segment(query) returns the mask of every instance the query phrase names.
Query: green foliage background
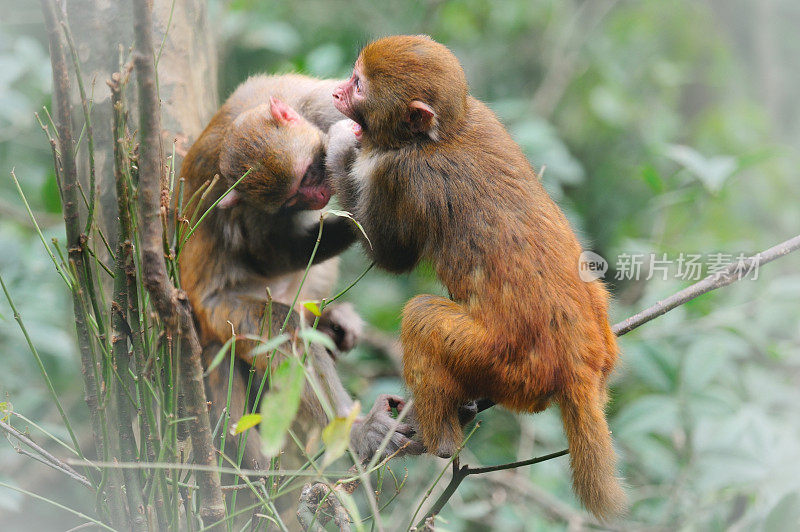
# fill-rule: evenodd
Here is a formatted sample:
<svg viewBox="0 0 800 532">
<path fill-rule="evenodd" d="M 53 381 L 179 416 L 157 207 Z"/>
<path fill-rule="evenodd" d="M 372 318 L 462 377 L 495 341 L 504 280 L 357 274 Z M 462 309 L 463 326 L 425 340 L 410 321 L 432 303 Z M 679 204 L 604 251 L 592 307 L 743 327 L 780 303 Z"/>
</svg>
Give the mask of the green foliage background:
<svg viewBox="0 0 800 532">
<path fill-rule="evenodd" d="M 589 248 L 609 259 L 613 268 L 607 275 L 616 297 L 612 319 L 616 322 L 689 284 L 673 275 L 635 280 L 615 280 L 617 257 L 624 254 L 666 254 L 673 261 L 681 253 L 752 253 L 800 233 L 800 187 L 799 160 L 800 4 L 793 0 L 643 0 L 639 1 L 479 0 L 433 0 L 417 2 L 231 0 L 212 2 L 212 19 L 217 22 L 223 96 L 252 73 L 296 70 L 319 76 L 346 76 L 360 46 L 371 38 L 392 33 L 427 33 L 451 47 L 464 64 L 473 92 L 497 112 L 537 169 L 546 166 L 543 180 Z M 748 280 L 698 299 L 622 338 L 622 360 L 613 380 L 610 421 L 633 506 L 622 528 L 790 530 L 799 526 L 800 506 L 800 257 L 790 256 L 760 270 L 757 282 Z M 52 237 L 64 238 L 49 149 L 31 114 L 49 102 L 50 72 L 37 3 L 19 4 L 0 25 L 0 175 L 14 168 Z M 57 387 L 76 413 L 83 407 L 70 305 L 6 178 L 0 176 L 0 266 Z M 562 530 L 582 513 L 571 492 L 566 458 L 524 469 L 467 479 L 443 516 L 442 530 Z M 565 441 L 556 409 L 534 416 L 516 416 L 496 408 L 486 413 L 462 460 L 486 466 L 563 449 Z M 15 408 L 60 435 L 63 431 L 5 301 L 0 304 L 0 392 Z M 442 291 L 426 265 L 413 274 L 395 277 L 372 271 L 348 296 L 373 327 L 391 333 L 397 330 L 401 305 L 414 293 Z M 402 384 L 389 360 L 361 347 L 340 362 L 348 387 L 368 405 L 379 392 L 400 392 Z M 398 499 L 384 511 L 388 530 L 402 526 L 444 463 L 425 456 L 395 464 L 396 474 L 407 466 L 410 476 Z M 29 485 L 34 465 L 20 460 L 9 445 L 0 447 L 0 479 Z M 361 252 L 347 252 L 341 283 L 348 284 L 366 265 Z M 16 494 L 0 491 L 0 515 L 17 516 L 24 503 Z"/>
</svg>

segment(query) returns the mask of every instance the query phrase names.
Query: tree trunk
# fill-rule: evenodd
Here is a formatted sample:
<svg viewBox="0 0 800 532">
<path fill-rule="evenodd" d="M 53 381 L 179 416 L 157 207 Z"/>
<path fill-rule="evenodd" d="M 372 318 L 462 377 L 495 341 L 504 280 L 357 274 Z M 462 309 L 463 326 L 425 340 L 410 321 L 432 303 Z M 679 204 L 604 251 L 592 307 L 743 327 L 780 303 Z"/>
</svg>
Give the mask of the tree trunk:
<svg viewBox="0 0 800 532">
<path fill-rule="evenodd" d="M 216 53 L 207 15 L 207 1 L 199 0 L 154 0 L 154 35 L 157 48 L 163 42 L 158 63 L 159 92 L 162 104 L 162 142 L 166 155 L 171 154 L 172 142 L 177 139 L 175 169 L 177 174 L 186 151 L 213 115 L 218 103 Z M 124 63 L 131 59 L 130 51 L 133 45 L 133 17 L 130 2 L 125 0 L 71 0 L 66 3 L 68 17 L 80 62 L 87 93 L 94 102 L 91 114 L 95 151 L 97 214 L 99 224 L 113 249 L 115 245 L 117 209 L 113 169 L 111 92 L 106 82 L 119 67 L 121 53 Z M 89 177 L 87 142 L 82 142 L 78 162 L 81 182 L 88 195 Z M 83 114 L 79 95 L 76 89 L 72 95 L 74 131 L 80 131 L 83 126 Z M 130 84 L 126 95 L 132 117 L 137 115 L 135 81 Z"/>
</svg>

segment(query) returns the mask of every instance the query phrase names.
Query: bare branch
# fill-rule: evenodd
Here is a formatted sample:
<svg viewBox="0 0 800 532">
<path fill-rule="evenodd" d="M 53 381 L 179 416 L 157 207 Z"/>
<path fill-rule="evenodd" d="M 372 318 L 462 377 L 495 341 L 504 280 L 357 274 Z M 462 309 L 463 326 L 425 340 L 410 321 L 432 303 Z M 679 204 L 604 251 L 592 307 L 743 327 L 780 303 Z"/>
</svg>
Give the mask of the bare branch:
<svg viewBox="0 0 800 532">
<path fill-rule="evenodd" d="M 0 428 L 8 434 L 27 446 L 37 453 L 37 456 L 15 445 L 15 449 L 18 453 L 23 454 L 39 461 L 65 474 L 79 482 L 91 490 L 95 489 L 89 479 L 85 476 L 80 474 L 69 465 L 56 457 L 37 444 L 32 440 L 12 426 L 4 421 L 0 420 Z"/>
<path fill-rule="evenodd" d="M 202 374 L 201 351 L 186 294 L 176 289 L 168 279 L 163 246 L 164 238 L 162 222 L 166 207 L 162 200 L 162 162 L 160 108 L 157 92 L 152 30 L 153 26 L 150 4 L 147 0 L 136 0 L 133 4 L 136 49 L 134 60 L 137 76 L 141 140 L 139 166 L 140 185 L 139 199 L 141 234 L 143 282 L 149 293 L 154 306 L 167 330 L 167 334 L 177 333 L 182 345 L 179 363 L 181 384 L 185 397 L 185 404 L 195 460 L 201 465 L 214 465 L 214 449 Z M 216 523 L 224 519 L 225 509 L 218 472 L 212 470 L 197 473 L 201 499 L 200 515 L 205 523 Z"/>
<path fill-rule="evenodd" d="M 78 275 L 79 287 L 73 287 L 73 302 L 79 346 L 81 353 L 82 371 L 85 387 L 85 397 L 91 416 L 95 445 L 99 455 L 103 456 L 103 447 L 101 421 L 98 411 L 98 386 L 92 351 L 91 339 L 81 300 L 81 291 L 88 286 L 86 276 L 85 260 L 79 222 L 77 187 L 77 169 L 74 158 L 69 101 L 70 85 L 64 50 L 58 27 L 56 6 L 54 0 L 43 0 L 42 4 L 49 40 L 53 77 L 53 88 L 56 104 L 55 114 L 59 148 L 59 154 L 56 160 L 56 172 L 60 178 L 63 212 L 67 235 L 69 259 L 74 262 Z"/>
<path fill-rule="evenodd" d="M 739 262 L 732 263 L 723 272 L 711 275 L 644 310 L 613 326 L 612 330 L 617 336 L 621 336 L 657 317 L 699 296 L 714 290 L 731 284 L 744 278 L 750 269 L 759 267 L 800 248 L 800 235 L 799 235 Z"/>
</svg>

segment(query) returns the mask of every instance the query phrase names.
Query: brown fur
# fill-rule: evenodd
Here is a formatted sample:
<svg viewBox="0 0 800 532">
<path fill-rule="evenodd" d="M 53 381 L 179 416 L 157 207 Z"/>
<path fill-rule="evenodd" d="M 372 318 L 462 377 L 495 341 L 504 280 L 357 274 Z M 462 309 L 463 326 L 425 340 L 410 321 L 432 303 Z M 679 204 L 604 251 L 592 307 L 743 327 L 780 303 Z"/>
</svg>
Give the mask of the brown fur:
<svg viewBox="0 0 800 532">
<path fill-rule="evenodd" d="M 301 173 L 317 189 L 323 189 L 323 159 L 328 127 L 341 117 L 331 104 L 330 94 L 338 82 L 295 75 L 278 76 L 256 76 L 243 83 L 226 101 L 188 152 L 181 169 L 187 201 L 206 181 L 222 176 L 199 207 L 201 214 L 247 171 L 251 173 L 236 187 L 237 199 L 232 205 L 212 209 L 186 244 L 180 256 L 181 283 L 191 302 L 204 351 L 204 362 L 207 366 L 231 334 L 231 323 L 236 334 L 259 334 L 268 298 L 267 287 L 272 295 L 272 318 L 263 332 L 275 334 L 289 314 L 289 333 L 299 327 L 300 309 L 290 307 L 317 239 L 320 212 L 308 211 L 307 197 L 289 204 Z M 343 217 L 325 220 L 322 240 L 298 300 L 317 300 L 329 296 L 337 277 L 337 255 L 355 239 L 352 223 Z M 392 425 L 390 404 L 396 404 L 402 399 L 382 396 L 365 416 L 359 419 L 351 432 L 352 445 L 361 458 L 370 458 Z M 318 345 L 309 347 L 310 373 L 338 416 L 348 415 L 354 402 L 341 383 L 332 357 Z M 251 357 L 252 342 L 239 340 L 236 345 L 236 366 L 233 378 L 232 422 L 237 420 L 250 406 L 245 395 L 248 372 L 253 366 L 263 373 L 268 367 L 267 356 Z M 362 323 L 347 305 L 330 305 L 323 314 L 319 330 L 328 331 L 340 349 L 351 349 Z M 221 363 L 209 376 L 206 383 L 214 422 L 222 415 L 227 395 L 229 364 Z M 323 426 L 329 421 L 314 391 L 307 384 L 295 428 L 302 433 L 314 426 Z M 396 428 L 384 453 L 390 454 L 405 446 L 407 452 L 422 452 L 407 437 L 412 428 L 402 424 Z M 284 125 L 273 116 L 270 98 L 277 98 L 302 115 Z M 257 432 L 249 435 L 244 466 L 251 468 L 260 457 Z M 186 216 L 195 208 L 190 204 Z"/>
<path fill-rule="evenodd" d="M 241 201 L 230 207 L 213 209 L 185 245 L 180 257 L 181 280 L 192 304 L 207 365 L 231 335 L 231 323 L 237 334 L 258 334 L 267 304 L 267 287 L 272 291 L 273 320 L 266 324 L 265 333 L 275 333 L 290 310 L 289 305 L 297 290 L 317 234 L 318 214 L 284 206 L 292 184 L 297 178 L 296 160 L 308 160 L 321 174 L 326 136 L 319 127 L 327 128 L 335 117 L 335 109 L 324 104 L 335 82 L 295 76 L 270 77 L 260 76 L 247 81 L 227 100 L 189 151 L 182 166 L 186 201 L 204 184 L 218 174 L 221 178 L 198 209 L 202 213 L 249 168 L 252 172 L 236 187 Z M 317 299 L 329 296 L 336 280 L 338 265 L 331 257 L 348 246 L 352 239 L 352 230 L 342 224 L 326 224 L 325 238 L 299 299 Z M 237 340 L 236 355 L 244 364 L 238 363 L 234 380 L 232 422 L 244 413 L 246 374 L 251 364 L 261 371 L 267 370 L 266 357 L 254 360 L 249 355 L 251 342 Z M 353 403 L 339 381 L 330 355 L 315 347 L 312 355 L 321 373 L 326 374 L 325 390 L 338 415 L 345 414 Z M 206 380 L 215 420 L 221 415 L 226 399 L 228 380 L 228 364 L 223 362 Z M 291 125 L 277 125 L 269 111 L 269 96 L 277 96 L 293 107 L 306 110 L 318 123 L 303 120 Z M 306 389 L 301 416 L 305 423 L 323 424 L 328 421 L 312 391 Z M 188 218 L 195 206 L 190 204 L 184 213 Z M 295 315 L 290 324 L 296 328 L 298 321 Z M 258 440 L 252 434 L 247 442 Z"/>
<path fill-rule="evenodd" d="M 425 36 L 400 36 L 381 39 L 366 46 L 359 57 L 354 75 L 361 78 L 362 99 L 352 98 L 352 77 L 336 96 L 340 110 L 360 123 L 363 130 L 360 151 L 338 138 L 347 133 L 332 129 L 328 162 L 344 207 L 353 212 L 372 241 L 374 259 L 387 270 L 405 271 L 422 259 L 430 261 L 452 298 L 423 295 L 411 299 L 403 309 L 402 332 L 404 377 L 413 394 L 425 446 L 443 455 L 452 455 L 463 439 L 456 409 L 463 403 L 485 397 L 515 411 L 539 412 L 553 400 L 560 405 L 569 444 L 575 490 L 587 508 L 600 518 L 610 518 L 624 510 L 626 498 L 614 473 L 615 456 L 603 410 L 606 399 L 606 380 L 619 351 L 607 320 L 608 293 L 600 281 L 585 283 L 578 277 L 579 243 L 562 212 L 547 194 L 530 165 L 494 114 L 482 103 L 469 95 L 465 78 L 458 61 L 447 48 Z M 434 116 L 414 116 L 411 101 L 421 100 L 435 111 Z"/>
</svg>

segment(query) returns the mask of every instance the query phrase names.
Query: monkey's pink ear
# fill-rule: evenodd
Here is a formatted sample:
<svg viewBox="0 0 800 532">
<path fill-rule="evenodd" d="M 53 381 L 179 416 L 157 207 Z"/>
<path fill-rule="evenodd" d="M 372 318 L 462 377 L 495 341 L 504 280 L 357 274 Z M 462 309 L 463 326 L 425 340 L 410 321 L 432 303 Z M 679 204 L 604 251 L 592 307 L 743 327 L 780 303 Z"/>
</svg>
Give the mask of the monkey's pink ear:
<svg viewBox="0 0 800 532">
<path fill-rule="evenodd" d="M 430 105 L 418 100 L 414 100 L 409 103 L 408 112 L 406 119 L 410 124 L 412 131 L 424 133 L 431 137 L 433 140 L 437 140 L 437 120 L 436 113 Z"/>
<path fill-rule="evenodd" d="M 302 117 L 290 106 L 278 98 L 274 97 L 270 97 L 270 114 L 278 125 L 288 125 L 302 121 Z"/>
<path fill-rule="evenodd" d="M 239 203 L 240 199 L 240 194 L 234 189 L 229 192 L 222 198 L 218 204 L 217 203 L 218 208 L 225 209 L 230 208 Z"/>
</svg>

